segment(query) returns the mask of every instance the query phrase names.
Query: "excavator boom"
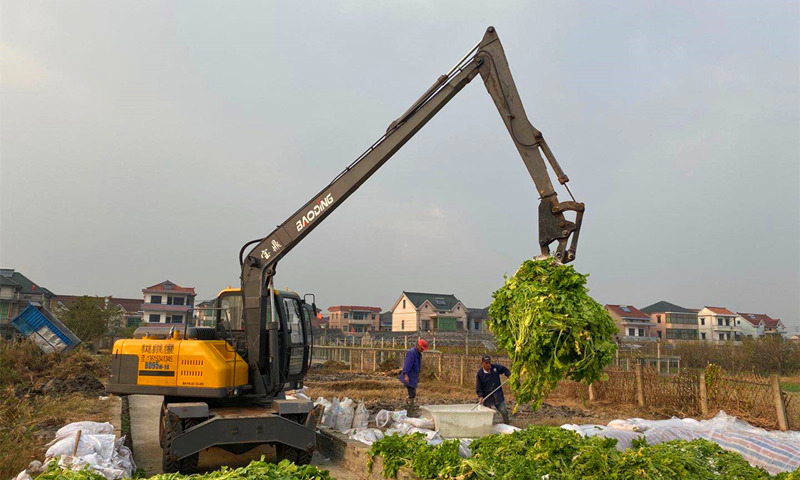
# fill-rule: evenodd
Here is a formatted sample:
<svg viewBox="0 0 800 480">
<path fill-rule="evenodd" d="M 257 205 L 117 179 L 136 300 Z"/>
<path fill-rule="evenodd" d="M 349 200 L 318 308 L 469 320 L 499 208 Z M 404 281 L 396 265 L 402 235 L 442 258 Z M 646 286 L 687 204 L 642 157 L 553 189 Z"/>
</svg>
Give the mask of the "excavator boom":
<svg viewBox="0 0 800 480">
<path fill-rule="evenodd" d="M 528 120 L 508 65 L 504 51 L 494 28 L 489 27 L 480 43 L 446 74 L 441 76 L 404 114 L 391 123 L 385 134 L 304 205 L 265 237 L 245 244 L 240 253 L 242 272 L 243 318 L 247 333 L 248 363 L 255 393 L 269 397 L 275 395 L 284 387 L 278 371 L 277 322 L 271 313 L 275 311 L 274 289 L 272 283 L 278 261 L 284 256 L 352 194 L 384 164 L 462 89 L 476 77 L 480 75 L 502 118 L 536 186 L 539 197 L 539 245 L 541 255 L 550 256 L 550 244 L 557 242 L 554 257 L 565 264 L 574 259 L 584 208 L 584 204 L 574 201 L 559 202 L 547 169 L 548 163 L 563 186 L 569 181 L 540 132 Z M 563 214 L 567 211 L 576 211 L 575 221 L 568 221 Z"/>
</svg>

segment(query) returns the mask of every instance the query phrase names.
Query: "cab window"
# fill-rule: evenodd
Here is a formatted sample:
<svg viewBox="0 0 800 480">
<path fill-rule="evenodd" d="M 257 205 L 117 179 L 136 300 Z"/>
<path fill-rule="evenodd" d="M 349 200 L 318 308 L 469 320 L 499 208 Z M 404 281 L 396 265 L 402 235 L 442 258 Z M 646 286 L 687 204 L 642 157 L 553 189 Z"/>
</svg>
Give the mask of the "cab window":
<svg viewBox="0 0 800 480">
<path fill-rule="evenodd" d="M 229 328 L 232 330 L 242 330 L 242 298 L 240 293 L 236 292 L 227 293 L 220 296 L 219 308 L 220 322 L 226 329 Z"/>
<path fill-rule="evenodd" d="M 302 309 L 304 330 L 307 332 L 311 332 L 311 310 L 310 306 L 306 305 L 306 307 Z"/>
<path fill-rule="evenodd" d="M 296 299 L 288 298 L 284 298 L 284 305 L 287 315 L 287 326 L 290 331 L 290 343 L 293 345 L 303 345 L 302 319 L 300 311 L 300 306 Z"/>
</svg>

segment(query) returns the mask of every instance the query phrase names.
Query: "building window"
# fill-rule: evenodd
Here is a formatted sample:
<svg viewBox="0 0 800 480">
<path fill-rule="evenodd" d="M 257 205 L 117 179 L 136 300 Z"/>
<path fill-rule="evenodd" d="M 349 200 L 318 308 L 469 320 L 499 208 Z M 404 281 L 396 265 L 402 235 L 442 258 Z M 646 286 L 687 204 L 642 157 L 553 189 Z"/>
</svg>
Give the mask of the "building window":
<svg viewBox="0 0 800 480">
<path fill-rule="evenodd" d="M 672 313 L 665 313 L 665 323 L 670 324 L 678 324 L 697 325 L 698 321 L 698 317 L 694 314 Z"/>
<path fill-rule="evenodd" d="M 628 331 L 628 336 L 635 336 L 635 329 L 633 328 L 629 328 Z"/>
<path fill-rule="evenodd" d="M 406 307 L 406 300 L 404 299 L 402 303 L 402 308 L 405 309 Z"/>
<path fill-rule="evenodd" d="M 344 313 L 343 316 L 344 319 L 348 319 L 349 318 L 349 314 L 348 313 Z"/>
<path fill-rule="evenodd" d="M 656 315 L 657 321 L 657 323 L 661 323 L 661 315 Z"/>
<path fill-rule="evenodd" d="M 183 315 L 173 315 L 172 318 L 171 323 L 181 323 L 183 320 Z"/>
<path fill-rule="evenodd" d="M 372 314 L 371 317 L 372 320 L 375 320 L 376 319 L 376 315 L 374 314 Z"/>
<path fill-rule="evenodd" d="M 160 321 L 160 314 L 150 314 L 148 318 L 148 321 L 152 323 L 159 323 Z"/>
<path fill-rule="evenodd" d="M 702 341 L 703 340 L 707 339 L 706 338 L 706 333 L 702 332 L 704 333 L 700 333 Z"/>
<path fill-rule="evenodd" d="M 700 321 L 701 325 L 705 325 L 705 318 L 700 318 Z"/>
<path fill-rule="evenodd" d="M 183 306 L 185 302 L 185 298 L 183 297 L 168 297 L 168 304 L 174 305 Z"/>
<path fill-rule="evenodd" d="M 662 338 L 662 333 L 663 332 L 659 331 L 657 333 L 658 338 Z"/>
<path fill-rule="evenodd" d="M 0 303 L 0 319 L 7 320 L 9 317 L 10 304 L 8 303 L 2 302 L 4 303 Z"/>
<path fill-rule="evenodd" d="M 722 326 L 723 325 L 722 320 L 723 319 L 719 318 L 717 320 L 717 324 L 718 326 Z"/>
<path fill-rule="evenodd" d="M 725 335 L 723 333 L 719 333 L 719 340 L 725 340 Z"/>
<path fill-rule="evenodd" d="M 644 331 L 643 327 L 642 329 L 641 327 L 638 331 L 638 333 L 640 337 L 644 337 L 645 336 Z"/>
<path fill-rule="evenodd" d="M 697 330 L 693 329 L 666 329 L 666 339 L 691 340 L 696 340 L 699 338 Z"/>
<path fill-rule="evenodd" d="M 161 304 L 162 302 L 162 297 L 159 295 L 151 295 L 151 298 L 150 303 L 155 304 Z"/>
<path fill-rule="evenodd" d="M 405 321 L 403 320 L 401 320 L 401 330 L 405 330 Z"/>
</svg>

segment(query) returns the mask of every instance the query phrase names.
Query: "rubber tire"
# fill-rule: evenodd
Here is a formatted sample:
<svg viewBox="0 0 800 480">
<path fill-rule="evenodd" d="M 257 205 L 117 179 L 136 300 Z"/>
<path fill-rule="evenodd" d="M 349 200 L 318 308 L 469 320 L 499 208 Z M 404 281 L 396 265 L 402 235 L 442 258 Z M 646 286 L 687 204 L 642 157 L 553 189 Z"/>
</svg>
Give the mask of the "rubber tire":
<svg viewBox="0 0 800 480">
<path fill-rule="evenodd" d="M 174 414 L 166 412 L 162 438 L 162 473 L 177 473 L 180 471 L 181 463 L 179 460 L 174 460 L 170 459 L 170 453 L 171 451 L 173 438 L 179 434 L 180 434 L 182 429 L 180 419 Z"/>
<path fill-rule="evenodd" d="M 170 459 L 169 453 L 172 447 L 172 440 L 179 435 L 185 430 L 204 421 L 206 419 L 187 419 L 181 420 L 174 414 L 167 412 L 165 418 L 162 453 L 162 469 L 163 473 L 180 473 L 186 475 L 197 473 L 199 461 L 199 452 L 179 460 Z"/>
<path fill-rule="evenodd" d="M 276 454 L 278 461 L 286 459 L 298 465 L 307 465 L 311 463 L 312 457 L 312 453 L 293 447 L 283 444 L 276 444 Z"/>
<path fill-rule="evenodd" d="M 162 401 L 159 419 L 159 442 L 160 448 L 164 449 L 164 436 L 166 420 L 167 405 L 166 400 Z"/>
<path fill-rule="evenodd" d="M 180 461 L 180 473 L 186 475 L 191 475 L 198 472 L 199 458 L 199 452 L 198 452 L 185 458 Z M 196 425 L 205 421 L 205 419 L 192 418 L 182 420 L 183 426 L 183 432 Z"/>
</svg>

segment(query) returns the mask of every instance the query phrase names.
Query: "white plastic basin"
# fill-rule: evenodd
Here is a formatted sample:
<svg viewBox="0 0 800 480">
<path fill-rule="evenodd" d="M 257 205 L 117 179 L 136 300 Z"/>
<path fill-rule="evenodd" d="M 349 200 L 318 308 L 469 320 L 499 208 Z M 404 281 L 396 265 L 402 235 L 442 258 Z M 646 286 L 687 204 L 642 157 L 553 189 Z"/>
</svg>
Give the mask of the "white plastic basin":
<svg viewBox="0 0 800 480">
<path fill-rule="evenodd" d="M 493 422 L 494 410 L 483 406 L 475 406 L 475 404 L 461 404 L 457 405 L 431 405 L 419 407 L 424 417 L 434 420 L 435 428 L 444 438 L 477 438 L 490 434 Z"/>
</svg>

